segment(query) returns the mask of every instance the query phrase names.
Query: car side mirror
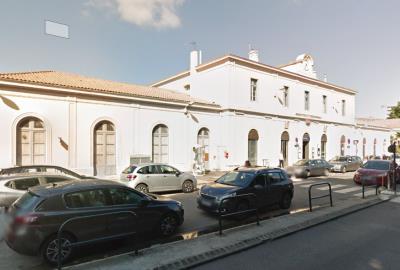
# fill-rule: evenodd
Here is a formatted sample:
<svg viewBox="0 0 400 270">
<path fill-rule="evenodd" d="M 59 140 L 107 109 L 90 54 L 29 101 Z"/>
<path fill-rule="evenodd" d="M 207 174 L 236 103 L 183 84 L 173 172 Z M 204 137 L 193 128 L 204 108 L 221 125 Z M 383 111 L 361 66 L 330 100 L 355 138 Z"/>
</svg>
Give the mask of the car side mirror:
<svg viewBox="0 0 400 270">
<path fill-rule="evenodd" d="M 174 174 L 177 176 L 181 175 L 181 173 L 182 172 L 178 171 Z"/>
<path fill-rule="evenodd" d="M 264 188 L 264 187 L 258 184 L 254 185 L 254 188 L 257 190 L 263 190 Z"/>
</svg>

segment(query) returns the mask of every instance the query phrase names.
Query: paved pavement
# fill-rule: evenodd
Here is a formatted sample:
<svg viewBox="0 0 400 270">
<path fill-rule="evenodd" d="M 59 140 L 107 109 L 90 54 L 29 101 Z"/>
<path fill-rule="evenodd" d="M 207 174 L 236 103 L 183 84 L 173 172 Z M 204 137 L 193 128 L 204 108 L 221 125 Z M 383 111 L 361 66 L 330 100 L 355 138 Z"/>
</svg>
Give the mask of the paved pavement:
<svg viewBox="0 0 400 270">
<path fill-rule="evenodd" d="M 356 198 L 361 196 L 361 187 L 355 186 L 352 180 L 353 173 L 348 173 L 344 174 L 331 174 L 330 177 L 322 177 L 306 179 L 294 179 L 295 190 L 295 194 L 290 211 L 294 213 L 308 210 L 308 187 L 312 184 L 324 181 L 328 181 L 332 183 L 333 195 L 334 203 L 352 197 Z M 185 208 L 185 222 L 178 232 L 185 238 L 196 237 L 200 232 L 215 229 L 218 223 L 216 217 L 208 214 L 197 208 L 196 198 L 197 192 L 189 194 L 179 193 L 167 193 L 162 195 L 182 202 Z M 44 266 L 39 258 L 24 256 L 18 254 L 9 249 L 3 241 L 0 241 L 0 269 L 32 269 L 32 267 L 36 267 L 41 270 Z M 104 250 L 100 249 L 95 252 L 94 258 L 108 256 L 112 254 L 127 252 L 127 247 L 118 243 L 115 245 L 105 245 Z M 199 183 L 198 187 L 207 183 L 213 182 L 220 175 L 215 173 L 213 175 L 209 175 L 198 177 Z M 262 214 L 265 217 L 279 215 L 286 212 L 286 211 L 272 209 Z M 315 188 L 313 196 L 327 194 L 327 188 L 323 186 Z M 329 199 L 325 198 L 314 201 L 316 208 L 327 204 Z M 78 261 L 90 259 L 90 252 L 86 252 Z M 4 217 L 0 214 L 0 240 L 3 231 L 1 227 L 3 222 Z M 367 193 L 371 195 L 375 191 L 371 190 Z M 230 225 L 234 225 L 235 221 L 229 221 Z"/>
<path fill-rule="evenodd" d="M 400 269 L 400 258 L 399 254 L 400 248 L 400 200 L 397 198 L 393 200 L 329 222 L 262 245 L 195 268 L 197 270 L 229 269 L 252 270 L 262 269 L 309 270 L 335 270 L 339 269 L 344 270 L 367 270 L 371 269 L 392 270 Z"/>
</svg>

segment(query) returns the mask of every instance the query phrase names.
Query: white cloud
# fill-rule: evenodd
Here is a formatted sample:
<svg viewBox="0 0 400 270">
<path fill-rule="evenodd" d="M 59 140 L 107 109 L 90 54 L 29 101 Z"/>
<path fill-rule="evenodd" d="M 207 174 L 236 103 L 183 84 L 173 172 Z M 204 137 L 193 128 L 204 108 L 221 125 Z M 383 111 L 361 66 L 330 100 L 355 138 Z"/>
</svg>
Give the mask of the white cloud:
<svg viewBox="0 0 400 270">
<path fill-rule="evenodd" d="M 108 11 L 109 12 L 116 13 L 122 20 L 140 26 L 149 26 L 157 28 L 175 28 L 181 26 L 181 21 L 177 13 L 177 9 L 183 4 L 185 0 L 89 0 L 85 3 L 87 8 L 95 8 Z"/>
</svg>

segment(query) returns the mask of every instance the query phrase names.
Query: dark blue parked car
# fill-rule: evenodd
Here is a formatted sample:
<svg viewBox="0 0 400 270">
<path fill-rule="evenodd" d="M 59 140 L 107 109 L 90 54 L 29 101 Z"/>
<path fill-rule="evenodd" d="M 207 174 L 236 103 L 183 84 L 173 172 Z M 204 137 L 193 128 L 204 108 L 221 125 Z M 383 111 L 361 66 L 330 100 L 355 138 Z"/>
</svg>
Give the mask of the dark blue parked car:
<svg viewBox="0 0 400 270">
<path fill-rule="evenodd" d="M 230 212 L 246 210 L 250 208 L 267 206 L 272 205 L 279 204 L 281 208 L 286 209 L 290 208 L 294 190 L 292 181 L 283 169 L 276 168 L 241 168 L 227 173 L 215 181 L 215 183 L 203 186 L 199 192 L 197 200 L 199 208 L 209 212 L 217 213 L 221 200 L 232 197 L 231 200 L 224 201 L 223 205 L 223 209 Z M 232 199 L 236 196 L 243 194 L 255 194 L 256 198 L 252 197 L 243 197 Z"/>
</svg>

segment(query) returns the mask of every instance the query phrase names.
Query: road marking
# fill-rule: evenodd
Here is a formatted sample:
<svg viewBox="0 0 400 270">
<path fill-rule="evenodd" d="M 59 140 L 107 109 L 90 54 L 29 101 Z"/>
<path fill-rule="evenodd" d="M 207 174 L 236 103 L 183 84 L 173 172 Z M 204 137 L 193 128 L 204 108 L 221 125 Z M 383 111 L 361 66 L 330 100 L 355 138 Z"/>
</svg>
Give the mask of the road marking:
<svg viewBox="0 0 400 270">
<path fill-rule="evenodd" d="M 392 202 L 396 203 L 400 203 L 400 197 L 396 197 L 396 198 L 389 200 Z"/>
<path fill-rule="evenodd" d="M 365 191 L 364 194 L 365 196 L 374 195 L 375 195 L 376 191 L 375 193 L 375 190 L 367 190 L 369 191 Z M 362 192 L 360 193 L 354 194 L 354 196 L 361 197 L 362 197 Z"/>
<path fill-rule="evenodd" d="M 309 181 L 304 181 L 292 183 L 295 185 L 307 184 L 311 183 L 315 183 L 315 181 L 311 180 L 307 180 Z"/>
<path fill-rule="evenodd" d="M 358 191 L 362 188 L 360 187 L 351 187 L 353 188 L 349 188 L 340 190 L 336 190 L 335 192 L 344 194 L 347 193 L 351 192 Z"/>
<path fill-rule="evenodd" d="M 335 189 L 345 187 L 348 185 L 336 184 L 338 185 L 331 185 L 331 189 Z M 329 187 L 327 186 L 325 187 L 317 188 L 317 189 L 322 191 L 329 190 Z"/>
</svg>

